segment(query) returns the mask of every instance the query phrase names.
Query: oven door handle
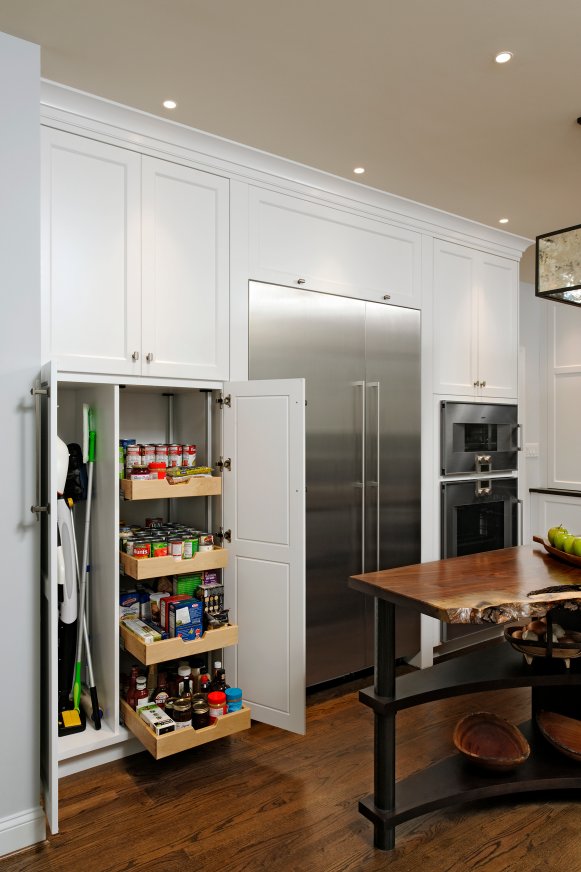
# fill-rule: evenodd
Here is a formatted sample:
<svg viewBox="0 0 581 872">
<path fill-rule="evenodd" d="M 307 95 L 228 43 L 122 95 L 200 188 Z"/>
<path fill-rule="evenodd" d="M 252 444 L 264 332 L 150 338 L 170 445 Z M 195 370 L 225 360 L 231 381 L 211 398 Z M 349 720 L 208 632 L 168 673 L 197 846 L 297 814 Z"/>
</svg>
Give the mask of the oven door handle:
<svg viewBox="0 0 581 872">
<path fill-rule="evenodd" d="M 516 450 L 520 452 L 522 449 L 522 426 L 520 423 L 516 423 Z"/>
<path fill-rule="evenodd" d="M 518 519 L 519 539 L 518 544 L 523 546 L 524 542 L 524 503 L 522 499 L 517 499 L 518 513 Z"/>
</svg>

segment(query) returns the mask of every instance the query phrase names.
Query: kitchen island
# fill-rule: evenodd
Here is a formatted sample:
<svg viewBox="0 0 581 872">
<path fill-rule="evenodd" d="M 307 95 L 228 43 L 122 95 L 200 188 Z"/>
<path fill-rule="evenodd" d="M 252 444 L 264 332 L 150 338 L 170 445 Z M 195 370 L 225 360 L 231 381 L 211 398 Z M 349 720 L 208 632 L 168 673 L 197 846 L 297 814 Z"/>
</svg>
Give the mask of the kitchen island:
<svg viewBox="0 0 581 872">
<path fill-rule="evenodd" d="M 360 692 L 360 700 L 375 711 L 374 760 L 374 793 L 359 803 L 360 812 L 374 824 L 374 846 L 387 851 L 395 846 L 395 825 L 447 805 L 501 795 L 570 788 L 581 789 L 581 767 L 551 748 L 538 734 L 534 725 L 534 714 L 543 707 L 556 708 L 573 697 L 569 690 L 581 687 L 580 660 L 572 660 L 568 670 L 564 663 L 538 658 L 528 667 L 521 655 L 504 642 L 395 679 L 395 606 L 403 605 L 448 623 L 501 623 L 515 619 L 542 616 L 555 607 L 564 607 L 572 612 L 581 608 L 581 590 L 533 593 L 551 587 L 581 583 L 581 570 L 551 557 L 541 548 L 521 546 L 355 576 L 349 582 L 351 587 L 375 599 L 375 686 Z M 395 784 L 396 715 L 399 710 L 452 696 L 513 687 L 531 687 L 532 721 L 521 727 L 531 745 L 531 755 L 524 765 L 508 773 L 480 772 L 472 768 L 457 754 Z"/>
</svg>

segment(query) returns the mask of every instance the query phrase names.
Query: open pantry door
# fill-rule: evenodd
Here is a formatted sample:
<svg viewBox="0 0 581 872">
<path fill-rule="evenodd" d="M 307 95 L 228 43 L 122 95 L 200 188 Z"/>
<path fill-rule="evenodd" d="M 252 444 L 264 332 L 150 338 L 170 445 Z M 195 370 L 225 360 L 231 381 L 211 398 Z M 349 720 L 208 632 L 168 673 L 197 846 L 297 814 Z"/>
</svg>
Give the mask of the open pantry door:
<svg viewBox="0 0 581 872">
<path fill-rule="evenodd" d="M 40 439 L 37 443 L 37 459 L 40 488 L 36 502 L 41 526 L 41 623 L 42 643 L 40 691 L 41 695 L 41 776 L 46 817 L 51 833 L 58 833 L 58 649 L 57 641 L 58 625 L 58 602 L 56 552 L 54 545 L 57 540 L 56 465 L 53 461 L 56 450 L 57 426 L 57 381 L 55 368 L 49 363 L 42 367 L 41 377 L 34 386 L 36 425 Z"/>
<path fill-rule="evenodd" d="M 230 683 L 242 688 L 244 700 L 250 706 L 252 718 L 297 733 L 305 733 L 305 385 L 303 379 L 225 383 L 223 408 L 223 513 L 228 553 L 228 566 L 225 572 L 225 598 L 231 617 L 239 626 L 239 646 L 229 649 L 227 664 Z"/>
</svg>

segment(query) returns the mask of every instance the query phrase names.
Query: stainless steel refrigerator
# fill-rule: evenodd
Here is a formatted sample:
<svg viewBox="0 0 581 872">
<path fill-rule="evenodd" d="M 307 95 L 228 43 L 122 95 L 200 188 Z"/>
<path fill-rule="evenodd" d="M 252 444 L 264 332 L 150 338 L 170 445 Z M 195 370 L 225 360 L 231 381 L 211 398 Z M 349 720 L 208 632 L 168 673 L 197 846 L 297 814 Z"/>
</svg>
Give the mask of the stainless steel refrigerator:
<svg viewBox="0 0 581 872">
<path fill-rule="evenodd" d="M 373 664 L 373 614 L 369 599 L 349 589 L 346 581 L 352 574 L 420 562 L 420 315 L 419 311 L 251 281 L 249 289 L 249 379 L 304 377 L 306 381 L 306 473 L 307 543 L 306 590 L 307 686 L 313 685 L 366 669 Z M 419 650 L 419 616 L 401 608 L 397 615 L 396 657 L 411 656 Z"/>
</svg>

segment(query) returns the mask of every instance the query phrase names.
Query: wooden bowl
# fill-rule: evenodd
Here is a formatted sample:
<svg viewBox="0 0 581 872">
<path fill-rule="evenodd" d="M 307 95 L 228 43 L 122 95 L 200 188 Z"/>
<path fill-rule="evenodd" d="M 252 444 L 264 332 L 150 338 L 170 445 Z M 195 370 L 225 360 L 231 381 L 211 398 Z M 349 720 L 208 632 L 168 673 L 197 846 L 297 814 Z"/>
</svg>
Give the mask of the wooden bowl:
<svg viewBox="0 0 581 872">
<path fill-rule="evenodd" d="M 453 736 L 455 747 L 466 759 L 483 768 L 495 771 L 509 771 L 524 763 L 530 754 L 530 747 L 525 737 L 515 725 L 489 712 L 476 712 L 463 717 L 456 725 Z"/>
<path fill-rule="evenodd" d="M 513 625 L 505 627 L 504 634 L 505 638 L 511 645 L 516 650 L 523 654 L 528 665 L 531 665 L 534 657 L 552 657 L 556 659 L 564 660 L 567 668 L 569 668 L 571 659 L 581 656 L 581 633 L 568 632 L 568 636 L 572 637 L 574 641 L 565 643 L 559 642 L 554 642 L 550 654 L 547 644 L 541 641 L 517 639 L 513 638 L 513 634 L 516 630 L 523 629 L 523 625 Z"/>
<path fill-rule="evenodd" d="M 543 736 L 558 750 L 572 759 L 581 762 L 581 721 L 556 713 L 543 711 L 538 713 L 536 718 L 537 724 Z"/>
</svg>

